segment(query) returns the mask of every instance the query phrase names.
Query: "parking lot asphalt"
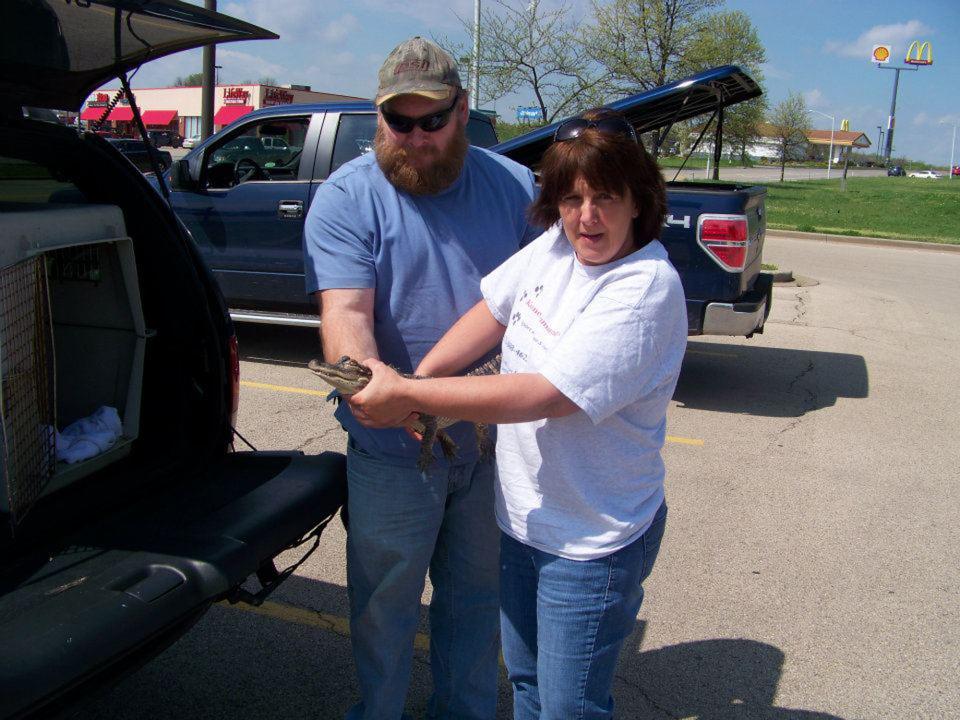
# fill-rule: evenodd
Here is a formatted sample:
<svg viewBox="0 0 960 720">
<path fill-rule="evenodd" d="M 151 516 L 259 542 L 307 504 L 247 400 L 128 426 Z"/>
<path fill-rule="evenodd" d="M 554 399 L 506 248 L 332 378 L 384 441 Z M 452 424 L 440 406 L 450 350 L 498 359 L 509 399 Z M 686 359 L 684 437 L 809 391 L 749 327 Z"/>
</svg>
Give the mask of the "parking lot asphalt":
<svg viewBox="0 0 960 720">
<path fill-rule="evenodd" d="M 767 240 L 765 260 L 792 269 L 800 284 L 778 286 L 765 332 L 752 338 L 691 338 L 678 387 L 668 413 L 670 441 L 664 448 L 670 513 L 664 544 L 633 634 L 624 651 L 614 688 L 619 718 L 957 718 L 960 669 L 960 472 L 959 358 L 960 255 L 900 248 L 823 243 L 780 237 Z M 356 697 L 347 623 L 343 528 L 335 521 L 324 533 L 319 550 L 260 610 L 218 605 L 167 652 L 77 713 L 81 718 L 339 718 Z M 304 367 L 320 350 L 315 330 L 241 326 L 241 433 L 260 449 L 343 450 L 345 439 L 322 396 L 327 391 Z M 408 705 L 415 717 L 423 717 L 430 687 L 426 648 L 428 583 Z M 501 676 L 499 718 L 510 718 L 509 687 Z"/>
</svg>

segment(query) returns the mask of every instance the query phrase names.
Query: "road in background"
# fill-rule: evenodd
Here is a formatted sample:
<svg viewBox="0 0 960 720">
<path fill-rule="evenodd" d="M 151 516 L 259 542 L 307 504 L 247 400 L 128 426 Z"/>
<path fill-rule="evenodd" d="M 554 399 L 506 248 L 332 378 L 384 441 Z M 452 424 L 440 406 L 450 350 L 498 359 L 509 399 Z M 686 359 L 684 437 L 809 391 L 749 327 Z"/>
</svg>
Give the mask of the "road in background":
<svg viewBox="0 0 960 720">
<path fill-rule="evenodd" d="M 722 167 L 720 173 L 720 180 L 765 184 L 763 183 L 779 182 L 780 172 L 779 166 L 758 166 L 750 168 Z M 827 168 L 787 167 L 785 171 L 785 180 L 797 180 L 826 179 Z M 849 168 L 848 177 L 878 177 L 887 175 L 884 168 Z M 705 168 L 687 169 L 681 171 L 678 180 L 701 180 L 708 177 Z M 170 152 L 174 160 L 182 159 L 190 149 L 166 147 L 164 149 Z M 678 168 L 663 168 L 662 172 L 666 180 L 673 180 Z M 842 168 L 833 168 L 831 172 L 831 179 L 839 179 L 842 174 Z"/>
<path fill-rule="evenodd" d="M 802 286 L 778 286 L 765 334 L 749 338 L 692 338 L 668 419 L 672 441 L 664 449 L 670 510 L 666 536 L 633 637 L 628 640 L 614 686 L 619 718 L 781 719 L 953 717 L 960 705 L 960 568 L 956 560 L 960 539 L 960 433 L 958 427 L 960 332 L 960 254 L 769 238 L 764 259 L 807 279 Z M 183 640 L 80 713 L 79 718 L 286 718 L 339 718 L 357 696 L 347 633 L 343 529 L 337 520 L 324 532 L 319 551 L 257 612 L 218 604 Z M 323 398 L 326 389 L 303 366 L 319 352 L 316 331 L 240 326 L 242 380 L 243 386 L 239 428 L 260 449 L 343 450 L 345 439 Z M 417 718 L 424 714 L 430 685 L 426 651 L 417 651 L 408 706 Z M 499 718 L 510 718 L 509 687 L 502 677 Z M 427 633 L 425 605 L 420 631 Z"/>
</svg>

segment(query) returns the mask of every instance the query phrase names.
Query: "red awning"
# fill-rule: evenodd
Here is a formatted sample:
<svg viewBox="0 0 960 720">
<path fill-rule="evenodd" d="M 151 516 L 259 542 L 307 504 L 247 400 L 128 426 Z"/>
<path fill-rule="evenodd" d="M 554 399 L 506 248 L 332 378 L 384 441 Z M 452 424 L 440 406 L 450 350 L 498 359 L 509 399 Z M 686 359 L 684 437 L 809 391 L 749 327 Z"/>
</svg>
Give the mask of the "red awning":
<svg viewBox="0 0 960 720">
<path fill-rule="evenodd" d="M 80 119 L 85 121 L 98 120 L 105 110 L 105 107 L 88 107 L 83 110 L 80 116 Z"/>
<path fill-rule="evenodd" d="M 108 116 L 108 120 L 113 121 L 133 121 L 133 112 L 131 107 L 127 106 L 118 106 L 113 109 Z"/>
<path fill-rule="evenodd" d="M 172 123 L 178 114 L 176 110 L 149 110 L 142 113 L 142 119 L 145 126 L 166 126 Z"/>
<path fill-rule="evenodd" d="M 243 105 L 228 105 L 220 108 L 215 115 L 213 119 L 214 125 L 227 125 L 241 117 L 253 111 L 253 106 Z"/>
</svg>

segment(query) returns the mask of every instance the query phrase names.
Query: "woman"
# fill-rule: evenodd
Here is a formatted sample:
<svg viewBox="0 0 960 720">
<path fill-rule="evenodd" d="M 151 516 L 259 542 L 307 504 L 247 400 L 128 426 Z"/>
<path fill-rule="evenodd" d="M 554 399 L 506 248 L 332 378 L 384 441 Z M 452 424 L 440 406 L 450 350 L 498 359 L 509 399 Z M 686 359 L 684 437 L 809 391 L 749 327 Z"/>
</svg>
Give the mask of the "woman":
<svg viewBox="0 0 960 720">
<path fill-rule="evenodd" d="M 397 424 L 416 411 L 498 425 L 496 514 L 501 533 L 501 625 L 504 658 L 514 690 L 514 718 L 611 718 L 611 687 L 618 654 L 633 627 L 643 596 L 642 583 L 653 567 L 665 526 L 664 467 L 659 453 L 665 438 L 666 410 L 676 383 L 686 342 L 685 300 L 680 281 L 658 239 L 666 208 L 664 183 L 658 169 L 623 116 L 608 110 L 595 110 L 559 125 L 541 166 L 541 194 L 531 209 L 532 219 L 548 230 L 481 281 L 483 300 L 462 317 L 424 359 L 416 372 L 438 379 L 409 381 L 377 361 L 368 361 L 374 378 L 353 400 L 366 424 Z M 501 375 L 478 377 L 444 377 L 460 371 L 502 344 Z"/>
</svg>

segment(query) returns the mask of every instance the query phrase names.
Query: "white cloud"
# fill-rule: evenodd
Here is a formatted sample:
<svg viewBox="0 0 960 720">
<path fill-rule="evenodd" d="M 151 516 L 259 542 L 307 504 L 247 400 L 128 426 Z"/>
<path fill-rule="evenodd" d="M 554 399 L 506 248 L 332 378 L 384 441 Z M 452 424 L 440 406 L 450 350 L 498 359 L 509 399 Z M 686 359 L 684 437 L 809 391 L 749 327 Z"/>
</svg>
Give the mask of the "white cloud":
<svg viewBox="0 0 960 720">
<path fill-rule="evenodd" d="M 248 79 L 255 80 L 265 76 L 272 76 L 282 83 L 290 74 L 289 69 L 282 65 L 267 61 L 258 56 L 220 46 L 217 51 L 217 64 L 222 66 L 220 73 L 221 82 L 237 82 Z"/>
<path fill-rule="evenodd" d="M 331 43 L 338 43 L 345 39 L 352 34 L 358 32 L 361 27 L 360 23 L 354 15 L 348 13 L 335 20 L 324 25 L 319 32 L 320 37 L 325 41 Z"/>
<path fill-rule="evenodd" d="M 448 30 L 461 27 L 458 16 L 472 22 L 474 5 L 473 0 L 452 0 L 441 5 L 434 0 L 408 0 L 398 3 L 391 0 L 360 0 L 361 4 L 380 15 L 403 15 L 424 23 L 424 36 L 429 36 L 429 31 L 435 29 Z"/>
<path fill-rule="evenodd" d="M 763 63 L 761 67 L 763 75 L 766 79 L 781 80 L 788 80 L 792 76 L 787 72 L 776 66 L 768 62 L 767 63 Z"/>
<path fill-rule="evenodd" d="M 824 102 L 824 94 L 818 89 L 813 89 L 803 93 L 806 104 L 810 107 L 815 108 L 819 108 Z"/>
<path fill-rule="evenodd" d="M 868 59 L 874 45 L 881 44 L 891 45 L 894 57 L 904 54 L 913 40 L 924 40 L 923 36 L 934 33 L 933 29 L 925 25 L 920 20 L 911 20 L 904 23 L 874 26 L 852 41 L 828 41 L 824 47 L 825 51 L 842 56 Z"/>
<path fill-rule="evenodd" d="M 912 124 L 917 125 L 924 125 L 931 124 L 931 119 L 926 112 L 921 111 L 915 115 L 912 119 Z"/>
</svg>

